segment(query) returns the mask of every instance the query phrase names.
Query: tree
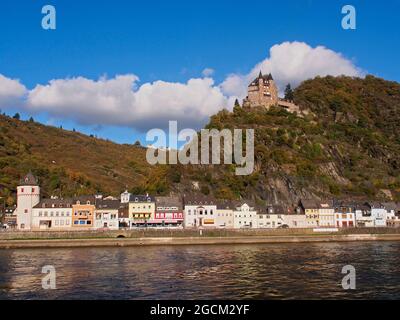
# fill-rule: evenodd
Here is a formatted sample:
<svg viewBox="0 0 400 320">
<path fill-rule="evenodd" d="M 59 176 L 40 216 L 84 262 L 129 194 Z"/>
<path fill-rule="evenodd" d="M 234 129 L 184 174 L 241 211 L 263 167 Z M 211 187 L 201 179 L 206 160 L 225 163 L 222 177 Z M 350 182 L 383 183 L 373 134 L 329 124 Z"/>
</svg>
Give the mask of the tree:
<svg viewBox="0 0 400 320">
<path fill-rule="evenodd" d="M 234 103 L 234 107 L 241 107 L 240 103 L 239 102 L 237 98 Z"/>
<path fill-rule="evenodd" d="M 21 114 L 17 113 L 12 117 L 15 119 L 20 120 L 20 115 Z"/>
<path fill-rule="evenodd" d="M 294 93 L 291 87 L 290 83 L 286 86 L 285 91 L 285 96 L 285 100 L 292 101 L 294 100 Z"/>
<path fill-rule="evenodd" d="M 32 116 L 29 118 L 29 122 L 34 122 L 34 120 Z"/>
<path fill-rule="evenodd" d="M 140 147 L 141 145 L 140 141 L 138 139 L 134 144 L 134 146 L 136 146 Z"/>
</svg>

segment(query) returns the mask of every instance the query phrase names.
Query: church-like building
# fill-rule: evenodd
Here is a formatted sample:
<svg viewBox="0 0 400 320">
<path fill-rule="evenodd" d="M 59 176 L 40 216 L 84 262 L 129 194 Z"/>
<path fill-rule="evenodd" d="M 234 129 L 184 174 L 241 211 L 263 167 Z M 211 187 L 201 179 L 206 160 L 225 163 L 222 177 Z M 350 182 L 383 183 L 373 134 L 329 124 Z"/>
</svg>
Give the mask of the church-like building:
<svg viewBox="0 0 400 320">
<path fill-rule="evenodd" d="M 248 86 L 248 93 L 247 97 L 243 101 L 243 107 L 247 108 L 258 107 L 264 107 L 268 109 L 273 106 L 278 106 L 284 108 L 290 112 L 300 112 L 299 107 L 292 102 L 279 98 L 278 93 L 278 89 L 272 76 L 270 72 L 268 75 L 263 75 L 260 70 L 258 77 L 251 82 Z"/>
</svg>

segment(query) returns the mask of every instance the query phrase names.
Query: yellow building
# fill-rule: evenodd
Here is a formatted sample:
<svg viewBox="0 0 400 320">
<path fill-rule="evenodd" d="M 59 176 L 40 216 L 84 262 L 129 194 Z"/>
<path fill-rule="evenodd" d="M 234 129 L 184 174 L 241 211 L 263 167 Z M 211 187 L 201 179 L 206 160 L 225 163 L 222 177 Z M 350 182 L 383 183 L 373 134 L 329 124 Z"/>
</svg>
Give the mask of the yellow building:
<svg viewBox="0 0 400 320">
<path fill-rule="evenodd" d="M 130 227 L 137 226 L 146 226 L 150 224 L 156 223 L 155 218 L 155 201 L 154 197 L 147 195 L 131 195 L 129 202 L 129 213 Z"/>
<path fill-rule="evenodd" d="M 304 213 L 306 217 L 307 227 L 314 228 L 314 227 L 318 227 L 319 223 L 319 205 L 316 201 L 312 200 L 301 200 L 300 203 L 300 207 L 301 209 Z"/>
</svg>

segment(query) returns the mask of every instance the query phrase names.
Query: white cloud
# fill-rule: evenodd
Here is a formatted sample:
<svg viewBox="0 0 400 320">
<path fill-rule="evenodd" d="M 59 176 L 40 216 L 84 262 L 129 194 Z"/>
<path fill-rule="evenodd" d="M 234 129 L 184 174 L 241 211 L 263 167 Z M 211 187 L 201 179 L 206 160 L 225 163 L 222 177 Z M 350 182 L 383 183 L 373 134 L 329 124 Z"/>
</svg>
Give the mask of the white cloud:
<svg viewBox="0 0 400 320">
<path fill-rule="evenodd" d="M 168 124 L 168 120 L 177 120 L 180 128 L 187 127 L 199 129 L 208 121 L 210 115 L 214 114 L 223 108 L 231 109 L 235 98 L 242 98 L 246 95 L 248 83 L 262 70 L 263 73 L 272 73 L 281 91 L 288 82 L 296 86 L 303 80 L 317 76 L 334 75 L 344 75 L 357 76 L 362 75 L 362 71 L 355 66 L 349 59 L 344 58 L 341 54 L 321 46 L 313 48 L 303 42 L 286 42 L 273 46 L 268 57 L 254 66 L 247 75 L 229 74 L 221 84 L 217 85 L 211 77 L 214 71 L 210 68 L 203 69 L 203 78 L 190 79 L 185 83 L 166 82 L 161 80 L 150 83 L 140 84 L 138 77 L 134 74 L 120 75 L 110 79 L 103 77 L 97 80 L 89 79 L 82 77 L 51 80 L 47 85 L 38 85 L 28 92 L 25 87 L 16 80 L 9 79 L 0 75 L 0 102 L 26 96 L 25 107 L 30 113 L 41 112 L 47 112 L 51 118 L 69 118 L 82 124 L 97 125 L 116 125 L 133 127 L 140 130 L 146 130 L 157 127 L 165 128 Z"/>
<path fill-rule="evenodd" d="M 110 79 L 102 78 L 96 81 L 81 77 L 69 79 L 52 80 L 48 85 L 37 85 L 28 95 L 27 108 L 33 111 L 44 111 L 53 116 L 64 117 L 70 117 L 84 124 L 108 124 L 130 126 L 141 129 L 146 129 L 159 126 L 164 127 L 168 124 L 168 120 L 176 120 L 183 126 L 199 128 L 207 122 L 209 115 L 214 114 L 223 107 L 227 106 L 229 99 L 223 95 L 219 87 L 214 86 L 214 82 L 211 78 L 197 79 L 191 79 L 186 83 L 176 83 L 161 81 L 157 81 L 153 83 L 146 83 L 139 87 L 137 86 L 138 78 L 134 75 L 123 75 Z"/>
<path fill-rule="evenodd" d="M 16 103 L 20 103 L 22 97 L 28 92 L 24 85 L 21 84 L 19 80 L 13 79 L 8 78 L 0 74 L 0 107 L 11 107 Z"/>
<path fill-rule="evenodd" d="M 206 68 L 202 71 L 202 75 L 205 77 L 209 77 L 213 75 L 214 73 L 214 69 L 210 68 Z"/>
<path fill-rule="evenodd" d="M 288 83 L 291 83 L 292 87 L 298 86 L 302 81 L 319 76 L 324 76 L 328 75 L 337 76 L 341 75 L 356 76 L 363 76 L 363 71 L 356 67 L 352 62 L 341 55 L 341 54 L 322 46 L 318 46 L 314 48 L 303 42 L 285 42 L 271 47 L 269 56 L 258 64 L 246 75 L 233 74 L 227 77 L 221 85 L 223 92 L 230 95 L 235 94 L 242 98 L 246 95 L 247 86 L 250 81 L 257 76 L 261 69 L 264 74 L 271 72 L 281 92 Z"/>
</svg>

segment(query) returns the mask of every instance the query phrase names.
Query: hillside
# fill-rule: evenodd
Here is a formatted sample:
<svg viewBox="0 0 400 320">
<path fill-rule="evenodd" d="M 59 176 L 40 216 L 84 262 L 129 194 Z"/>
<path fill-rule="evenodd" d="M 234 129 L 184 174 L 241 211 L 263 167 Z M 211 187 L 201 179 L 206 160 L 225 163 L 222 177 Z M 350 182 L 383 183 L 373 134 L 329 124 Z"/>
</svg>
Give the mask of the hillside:
<svg viewBox="0 0 400 320">
<path fill-rule="evenodd" d="M 8 198 L 7 202 L 12 203 L 12 195 L 21 177 L 30 170 L 38 177 L 42 188 L 42 192 L 44 196 L 54 195 L 71 196 L 75 195 L 101 193 L 117 195 L 127 187 L 132 191 L 141 193 L 146 190 L 156 193 L 165 193 L 167 189 L 167 168 L 148 165 L 145 158 L 145 149 L 139 146 L 127 145 L 121 145 L 108 141 L 87 136 L 79 133 L 48 126 L 33 122 L 17 120 L 6 116 L 0 116 L 0 196 Z"/>
<path fill-rule="evenodd" d="M 345 198 L 400 199 L 400 84 L 369 76 L 364 79 L 330 76 L 306 81 L 294 91 L 295 103 L 310 113 L 304 117 L 276 108 L 267 109 L 261 108 L 246 109 L 235 106 L 233 113 L 224 110 L 211 117 L 207 128 L 255 128 L 255 172 L 249 176 L 234 176 L 234 166 L 151 166 L 146 163 L 144 147 L 129 145 L 121 145 L 81 134 L 28 121 L 21 121 L 0 115 L 0 195 L 12 202 L 12 194 L 21 176 L 30 170 L 39 177 L 44 195 L 61 195 L 66 196 L 98 193 L 117 195 L 126 187 L 134 193 L 166 194 L 171 191 L 183 194 L 196 192 L 229 199 L 252 198 L 260 204 L 269 203 L 295 204 L 299 198 L 315 198 L 336 197 Z"/>
<path fill-rule="evenodd" d="M 294 91 L 295 103 L 303 109 L 311 111 L 307 116 L 301 117 L 273 107 L 268 111 L 263 108 L 245 109 L 236 106 L 233 112 L 222 111 L 212 117 L 207 127 L 219 129 L 226 128 L 255 128 L 255 136 L 256 170 L 251 176 L 243 177 L 234 176 L 232 166 L 179 167 L 182 183 L 174 186 L 182 192 L 190 192 L 196 189 L 205 194 L 212 193 L 218 197 L 229 198 L 251 197 L 260 203 L 281 202 L 291 206 L 300 198 L 322 198 L 329 197 L 354 198 L 399 199 L 400 181 L 400 84 L 368 76 L 364 79 L 330 76 L 306 81 Z"/>
</svg>

